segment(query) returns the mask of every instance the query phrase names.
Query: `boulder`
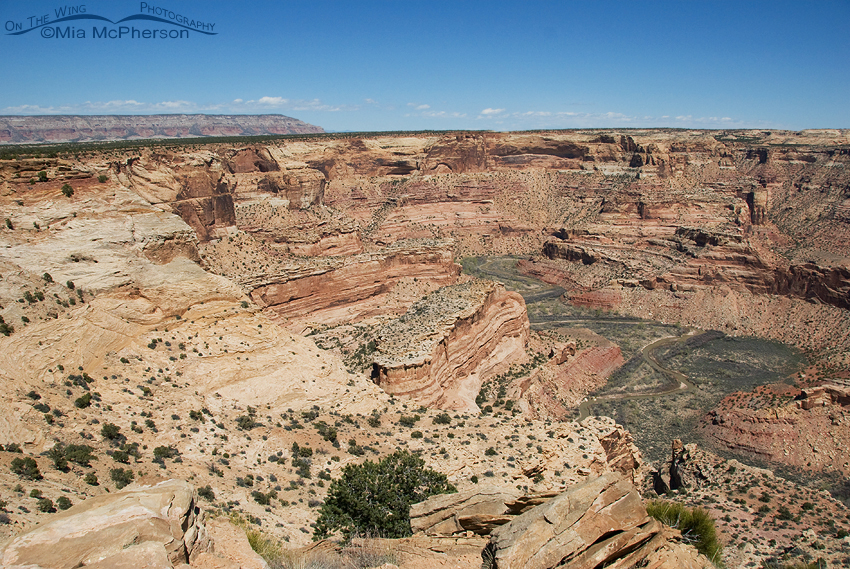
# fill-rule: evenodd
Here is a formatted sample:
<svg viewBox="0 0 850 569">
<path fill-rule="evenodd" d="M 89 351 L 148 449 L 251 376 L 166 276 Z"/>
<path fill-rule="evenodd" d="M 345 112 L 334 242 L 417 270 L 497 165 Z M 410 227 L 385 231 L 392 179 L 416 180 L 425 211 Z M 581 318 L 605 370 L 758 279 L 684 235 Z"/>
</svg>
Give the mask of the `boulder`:
<svg viewBox="0 0 850 569">
<path fill-rule="evenodd" d="M 113 568 L 168 568 L 194 560 L 200 553 L 209 551 L 211 546 L 204 523 L 205 516 L 197 504 L 197 497 L 191 484 L 181 480 L 169 480 L 149 487 L 141 487 L 119 493 L 102 495 L 88 499 L 67 510 L 56 515 L 49 521 L 13 539 L 2 553 L 2 566 L 9 569 L 20 568 L 34 569 L 41 568 L 59 569 L 80 567 Z"/>
</svg>

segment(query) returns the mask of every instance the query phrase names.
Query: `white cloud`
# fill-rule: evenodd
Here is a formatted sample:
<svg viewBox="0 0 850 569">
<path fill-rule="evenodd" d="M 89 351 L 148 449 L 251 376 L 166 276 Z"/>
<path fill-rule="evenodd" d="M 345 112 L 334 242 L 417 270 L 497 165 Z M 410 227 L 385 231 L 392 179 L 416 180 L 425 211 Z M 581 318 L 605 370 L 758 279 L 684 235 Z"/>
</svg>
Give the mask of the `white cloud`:
<svg viewBox="0 0 850 569">
<path fill-rule="evenodd" d="M 462 118 L 467 116 L 466 113 L 455 112 L 439 111 L 425 111 L 419 115 L 432 118 Z"/>
<path fill-rule="evenodd" d="M 482 110 L 480 114 L 484 116 L 488 116 L 495 115 L 502 113 L 506 110 L 504 109 L 499 109 L 487 108 L 483 110 Z"/>
<path fill-rule="evenodd" d="M 329 105 L 319 99 L 305 100 L 294 100 L 276 96 L 264 96 L 257 99 L 245 99 L 237 98 L 229 102 L 201 104 L 183 100 L 169 100 L 149 103 L 133 99 L 102 101 L 88 101 L 77 104 L 57 106 L 23 105 L 11 106 L 0 109 L 0 114 L 14 115 L 67 114 L 123 114 L 156 113 L 211 113 L 289 111 L 324 111 L 328 112 L 353 111 L 360 109 L 357 105 Z"/>
<path fill-rule="evenodd" d="M 423 110 L 430 109 L 430 105 L 426 104 L 421 104 L 416 107 L 416 110 Z"/>
<path fill-rule="evenodd" d="M 280 97 L 273 97 L 263 96 L 256 102 L 261 105 L 280 106 L 286 105 L 289 101 L 287 99 Z"/>
</svg>

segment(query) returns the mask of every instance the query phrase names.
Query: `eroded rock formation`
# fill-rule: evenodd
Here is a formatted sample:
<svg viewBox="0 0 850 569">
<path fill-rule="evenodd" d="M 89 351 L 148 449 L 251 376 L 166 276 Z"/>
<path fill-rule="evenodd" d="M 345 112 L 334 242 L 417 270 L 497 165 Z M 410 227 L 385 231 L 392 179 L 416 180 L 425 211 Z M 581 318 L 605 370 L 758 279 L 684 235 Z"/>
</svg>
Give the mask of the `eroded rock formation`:
<svg viewBox="0 0 850 569">
<path fill-rule="evenodd" d="M 413 398 L 424 405 L 457 410 L 478 411 L 475 398 L 485 378 L 508 368 L 512 362 L 525 356 L 524 348 L 528 340 L 529 324 L 522 297 L 493 282 L 476 280 L 466 283 L 442 288 L 418 301 L 401 317 L 386 324 L 377 332 L 372 378 L 386 393 Z"/>
<path fill-rule="evenodd" d="M 816 471 L 845 472 L 850 465 L 850 437 L 846 428 L 850 420 L 850 397 L 846 385 L 824 384 L 801 389 L 781 386 L 760 388 L 751 393 L 736 394 L 725 399 L 704 417 L 700 424 L 700 431 L 707 437 L 723 447 L 762 459 Z"/>
</svg>

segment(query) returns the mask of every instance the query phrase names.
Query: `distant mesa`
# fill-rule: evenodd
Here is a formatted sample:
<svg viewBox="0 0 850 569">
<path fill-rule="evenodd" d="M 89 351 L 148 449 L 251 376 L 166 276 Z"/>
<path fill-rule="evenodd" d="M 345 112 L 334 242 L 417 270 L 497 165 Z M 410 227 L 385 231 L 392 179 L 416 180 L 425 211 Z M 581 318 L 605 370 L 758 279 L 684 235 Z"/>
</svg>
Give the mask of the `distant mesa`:
<svg viewBox="0 0 850 569">
<path fill-rule="evenodd" d="M 160 138 L 183 138 L 227 136 L 249 136 L 324 133 L 324 129 L 284 115 L 241 115 L 164 114 L 160 115 L 94 115 L 0 116 L 0 144 L 55 143 L 126 140 Z"/>
</svg>

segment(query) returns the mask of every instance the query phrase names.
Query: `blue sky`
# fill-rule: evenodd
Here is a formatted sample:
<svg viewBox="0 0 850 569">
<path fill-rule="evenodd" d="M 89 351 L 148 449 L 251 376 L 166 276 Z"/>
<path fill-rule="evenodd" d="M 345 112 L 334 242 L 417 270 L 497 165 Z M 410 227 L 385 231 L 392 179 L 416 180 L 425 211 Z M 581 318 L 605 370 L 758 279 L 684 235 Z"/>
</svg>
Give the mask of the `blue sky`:
<svg viewBox="0 0 850 569">
<path fill-rule="evenodd" d="M 508 130 L 587 127 L 806 128 L 850 128 L 850 1 L 590 1 L 428 1 L 286 2 L 88 1 L 83 4 L 33 0 L 0 0 L 0 114 L 281 113 L 336 131 L 361 130 L 479 129 Z M 176 39 L 93 38 L 92 27 L 180 30 L 172 23 L 177 16 L 213 25 L 214 36 L 193 30 Z M 62 7 L 84 5 L 86 14 L 103 16 L 114 22 L 138 13 L 160 14 L 170 22 L 130 21 L 118 25 L 92 19 L 53 23 Z M 70 27 L 86 38 L 45 37 Z M 9 33 L 30 28 L 47 14 L 46 25 L 18 36 Z"/>
</svg>

